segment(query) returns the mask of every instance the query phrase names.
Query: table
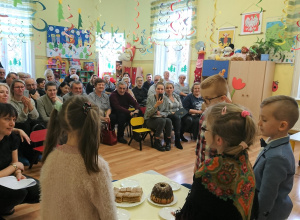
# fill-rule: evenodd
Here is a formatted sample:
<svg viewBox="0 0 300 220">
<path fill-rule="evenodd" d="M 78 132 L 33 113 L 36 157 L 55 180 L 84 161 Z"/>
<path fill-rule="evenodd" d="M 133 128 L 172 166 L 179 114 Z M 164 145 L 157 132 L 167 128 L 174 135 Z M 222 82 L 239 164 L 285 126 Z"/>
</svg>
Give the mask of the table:
<svg viewBox="0 0 300 220">
<path fill-rule="evenodd" d="M 150 219 L 148 220 L 163 219 L 159 217 L 159 213 L 160 209 L 165 208 L 163 207 L 154 205 L 150 203 L 149 202 L 147 197 L 151 192 L 154 185 L 159 182 L 170 181 L 170 179 L 154 171 L 146 171 L 148 172 L 138 174 L 125 178 L 126 179 L 133 179 L 138 180 L 143 190 L 143 192 L 146 196 L 146 197 L 145 201 L 141 204 L 137 206 L 128 208 L 120 207 L 121 209 L 125 209 L 129 212 L 131 216 L 130 220 L 143 220 Z M 183 186 L 181 186 L 181 187 L 178 191 L 174 191 L 174 196 L 175 194 L 178 200 L 177 203 L 169 207 L 181 208 L 184 205 L 189 189 Z M 121 187 L 120 183 L 121 183 L 123 179 L 112 183 L 116 187 Z"/>
<path fill-rule="evenodd" d="M 290 136 L 290 142 L 293 150 L 293 152 L 295 147 L 296 143 L 296 142 L 300 143 L 300 132 L 299 132 L 297 133 L 296 133 Z M 300 154 L 299 156 L 298 164 L 300 167 Z"/>
</svg>

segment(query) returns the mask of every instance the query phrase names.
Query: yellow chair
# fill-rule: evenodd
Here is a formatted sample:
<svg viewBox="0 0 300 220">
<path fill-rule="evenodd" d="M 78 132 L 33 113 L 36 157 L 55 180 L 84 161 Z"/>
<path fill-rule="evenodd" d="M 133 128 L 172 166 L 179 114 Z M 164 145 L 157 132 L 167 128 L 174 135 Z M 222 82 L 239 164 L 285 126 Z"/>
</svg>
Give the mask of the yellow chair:
<svg viewBox="0 0 300 220">
<path fill-rule="evenodd" d="M 138 142 L 140 143 L 140 151 L 142 151 L 142 140 L 143 142 L 146 137 L 148 133 L 150 136 L 151 143 L 151 147 L 153 147 L 153 138 L 151 134 L 151 130 L 147 128 L 143 128 L 144 127 L 135 129 L 132 130 L 133 134 L 128 144 L 129 145 L 130 145 L 132 140 L 135 135 L 141 135 L 141 136 Z M 132 127 L 139 126 L 143 126 L 144 124 L 144 118 L 142 117 L 135 117 L 130 120 L 130 123 Z"/>
</svg>

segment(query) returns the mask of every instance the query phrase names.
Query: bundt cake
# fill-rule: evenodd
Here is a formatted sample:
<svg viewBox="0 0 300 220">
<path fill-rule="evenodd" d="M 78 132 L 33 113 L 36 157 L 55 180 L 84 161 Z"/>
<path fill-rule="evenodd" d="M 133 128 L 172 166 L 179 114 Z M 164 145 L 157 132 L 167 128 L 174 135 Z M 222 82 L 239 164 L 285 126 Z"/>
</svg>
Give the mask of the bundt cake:
<svg viewBox="0 0 300 220">
<path fill-rule="evenodd" d="M 158 182 L 160 183 L 155 184 L 152 190 L 151 195 L 151 200 L 156 203 L 161 204 L 168 204 L 172 202 L 174 198 L 173 191 L 171 187 L 168 183 L 162 182 Z"/>
</svg>

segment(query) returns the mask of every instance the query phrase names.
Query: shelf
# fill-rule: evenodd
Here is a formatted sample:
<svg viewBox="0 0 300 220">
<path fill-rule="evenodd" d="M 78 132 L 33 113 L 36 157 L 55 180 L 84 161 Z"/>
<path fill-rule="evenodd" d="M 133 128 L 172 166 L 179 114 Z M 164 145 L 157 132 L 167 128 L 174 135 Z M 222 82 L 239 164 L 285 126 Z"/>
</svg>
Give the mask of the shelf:
<svg viewBox="0 0 300 220">
<path fill-rule="evenodd" d="M 94 73 L 96 71 L 88 71 L 82 70 L 80 71 L 76 71 L 79 72 L 83 72 Z"/>
</svg>

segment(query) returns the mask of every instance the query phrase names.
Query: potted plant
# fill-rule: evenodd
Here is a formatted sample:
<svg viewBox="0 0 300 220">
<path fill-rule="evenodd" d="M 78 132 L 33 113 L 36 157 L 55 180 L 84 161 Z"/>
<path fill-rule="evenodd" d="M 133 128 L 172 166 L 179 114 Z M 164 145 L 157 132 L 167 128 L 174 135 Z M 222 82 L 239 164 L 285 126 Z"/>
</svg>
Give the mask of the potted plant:
<svg viewBox="0 0 300 220">
<path fill-rule="evenodd" d="M 269 54 L 274 54 L 281 50 L 281 46 L 277 44 L 279 44 L 283 42 L 283 40 L 281 39 L 277 39 L 271 38 L 265 41 L 263 41 L 263 38 L 261 39 L 258 38 L 256 42 L 254 43 L 258 44 L 256 46 L 257 53 L 261 54 L 261 60 L 264 61 L 268 61 L 269 59 Z"/>
</svg>

